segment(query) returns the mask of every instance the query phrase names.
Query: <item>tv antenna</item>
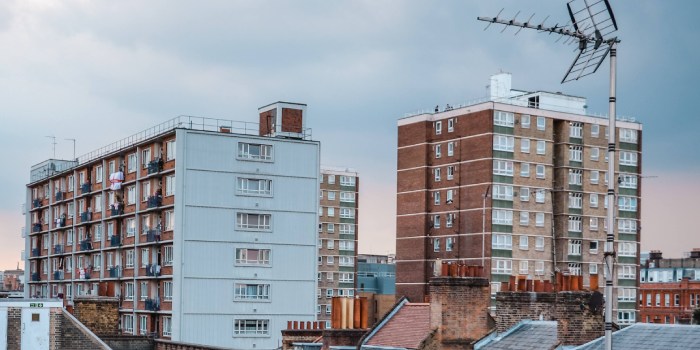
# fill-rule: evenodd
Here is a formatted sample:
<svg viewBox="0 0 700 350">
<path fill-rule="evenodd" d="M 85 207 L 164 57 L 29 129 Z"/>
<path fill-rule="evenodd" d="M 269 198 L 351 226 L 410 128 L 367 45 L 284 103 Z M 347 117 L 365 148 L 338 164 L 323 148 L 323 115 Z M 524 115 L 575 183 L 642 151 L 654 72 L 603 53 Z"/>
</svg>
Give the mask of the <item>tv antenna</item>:
<svg viewBox="0 0 700 350">
<path fill-rule="evenodd" d="M 64 140 L 72 141 L 73 143 L 73 158 L 71 159 L 76 160 L 75 155 L 75 151 L 76 139 L 69 138 Z"/>
<path fill-rule="evenodd" d="M 579 79 L 596 72 L 608 54 L 610 55 L 610 79 L 608 156 L 611 161 L 608 164 L 608 174 L 615 174 L 615 161 L 616 99 L 616 67 L 617 45 L 620 41 L 613 33 L 617 32 L 618 27 L 608 0 L 571 0 L 567 4 L 570 21 L 561 27 L 558 23 L 553 26 L 546 26 L 545 22 L 549 16 L 538 24 L 531 24 L 534 14 L 525 22 L 518 22 L 516 19 L 519 12 L 511 19 L 504 19 L 499 17 L 502 11 L 495 17 L 477 17 L 478 20 L 488 22 L 486 29 L 493 24 L 504 24 L 503 32 L 509 27 L 518 27 L 516 35 L 524 28 L 551 34 L 559 35 L 558 41 L 564 38 L 564 44 L 570 44 L 578 41 L 578 54 L 561 81 L 563 83 Z M 609 205 L 607 211 L 607 221 L 611 228 L 607 233 L 604 253 L 606 274 L 605 295 L 605 350 L 612 350 L 612 311 L 614 275 L 613 276 L 615 255 L 614 246 L 614 217 L 615 181 L 608 181 L 607 198 Z"/>
<path fill-rule="evenodd" d="M 55 147 L 57 143 L 56 141 L 56 137 L 52 135 L 50 136 L 44 136 L 52 139 L 53 153 L 53 159 L 55 159 L 56 158 L 55 153 Z"/>
</svg>

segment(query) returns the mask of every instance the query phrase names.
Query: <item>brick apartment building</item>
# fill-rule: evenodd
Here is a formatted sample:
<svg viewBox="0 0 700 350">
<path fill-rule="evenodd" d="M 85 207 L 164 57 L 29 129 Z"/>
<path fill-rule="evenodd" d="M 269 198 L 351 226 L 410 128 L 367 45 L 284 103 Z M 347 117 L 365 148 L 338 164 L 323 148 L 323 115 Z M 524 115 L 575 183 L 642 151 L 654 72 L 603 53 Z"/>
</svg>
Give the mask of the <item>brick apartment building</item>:
<svg viewBox="0 0 700 350">
<path fill-rule="evenodd" d="M 318 280 L 317 293 L 318 303 L 316 311 L 318 321 L 326 321 L 326 327 L 330 328 L 332 306 L 331 301 L 333 296 L 352 296 L 356 295 L 357 267 L 357 251 L 358 235 L 359 177 L 357 171 L 345 168 L 321 166 L 320 187 L 318 258 Z"/>
<path fill-rule="evenodd" d="M 260 124 L 194 117 L 179 117 L 87 154 L 74 161 L 48 160 L 32 167 L 27 192 L 26 278 L 25 296 L 62 299 L 70 309 L 76 296 L 110 296 L 119 298 L 120 328 L 124 334 L 147 335 L 189 343 L 242 348 L 272 349 L 277 347 L 280 332 L 288 318 L 314 321 L 317 246 L 315 231 L 318 224 L 319 143 L 311 140 L 304 122 L 306 105 L 279 102 L 259 108 Z"/>
<path fill-rule="evenodd" d="M 589 286 L 590 276 L 599 274 L 600 285 L 605 280 L 602 274 L 603 246 L 606 238 L 607 178 L 607 118 L 587 115 L 585 98 L 539 91 L 529 92 L 511 89 L 511 74 L 499 74 L 491 78 L 490 97 L 488 101 L 408 116 L 398 121 L 397 212 L 397 297 L 406 296 L 414 302 L 423 301 L 428 293 L 428 282 L 438 261 L 459 261 L 472 265 L 483 265 L 489 273 L 493 293 L 512 275 L 526 275 L 533 279 L 552 280 L 554 270 L 584 276 L 584 285 Z M 642 125 L 629 119 L 618 121 L 615 183 L 619 196 L 616 204 L 615 247 L 618 254 L 615 312 L 619 325 L 636 321 L 639 255 L 640 186 Z"/>
<path fill-rule="evenodd" d="M 651 323 L 679 324 L 687 324 L 691 323 L 693 312 L 700 309 L 700 249 L 695 249 L 689 253 L 688 258 L 664 259 L 660 251 L 651 251 L 649 258 L 641 269 L 640 276 L 641 280 L 639 298 L 640 322 Z"/>
</svg>

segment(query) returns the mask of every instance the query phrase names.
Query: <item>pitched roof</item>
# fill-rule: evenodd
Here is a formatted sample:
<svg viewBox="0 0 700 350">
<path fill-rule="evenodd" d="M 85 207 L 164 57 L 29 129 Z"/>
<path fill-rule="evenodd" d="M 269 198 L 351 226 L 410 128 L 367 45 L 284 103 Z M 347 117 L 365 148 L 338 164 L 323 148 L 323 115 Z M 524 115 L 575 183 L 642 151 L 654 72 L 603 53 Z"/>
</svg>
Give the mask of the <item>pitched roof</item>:
<svg viewBox="0 0 700 350">
<path fill-rule="evenodd" d="M 671 350 L 674 349 L 696 349 L 700 348 L 700 326 L 694 325 L 661 324 L 643 323 L 636 323 L 613 334 L 613 345 L 615 350 L 634 350 L 657 349 Z M 588 343 L 575 348 L 575 350 L 600 350 L 604 349 L 604 336 Z"/>
<path fill-rule="evenodd" d="M 363 345 L 411 349 L 417 349 L 421 343 L 430 333 L 430 305 L 426 303 L 418 303 L 400 302 L 394 310 L 383 321 L 378 324 L 365 341 Z"/>
<path fill-rule="evenodd" d="M 537 321 L 523 320 L 504 333 L 498 334 L 494 334 L 479 342 L 475 348 L 482 350 L 533 350 L 552 349 L 558 344 L 557 335 L 557 321 Z"/>
</svg>

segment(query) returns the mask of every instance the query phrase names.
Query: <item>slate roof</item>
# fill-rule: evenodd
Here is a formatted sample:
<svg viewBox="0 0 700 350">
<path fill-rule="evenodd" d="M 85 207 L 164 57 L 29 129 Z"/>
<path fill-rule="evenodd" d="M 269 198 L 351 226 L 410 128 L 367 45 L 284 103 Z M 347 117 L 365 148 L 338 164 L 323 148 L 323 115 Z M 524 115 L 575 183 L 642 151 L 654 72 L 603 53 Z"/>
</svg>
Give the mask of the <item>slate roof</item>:
<svg viewBox="0 0 700 350">
<path fill-rule="evenodd" d="M 491 335 L 476 347 L 481 350 L 543 350 L 552 349 L 558 344 L 557 335 L 557 321 L 537 321 L 523 320 L 504 333 Z"/>
<path fill-rule="evenodd" d="M 431 331 L 430 324 L 430 304 L 424 303 L 410 303 L 406 302 L 382 325 L 369 337 L 363 345 L 386 347 L 412 349 L 417 349 L 423 340 L 428 336 Z"/>
<path fill-rule="evenodd" d="M 636 323 L 613 334 L 613 348 L 616 350 L 673 350 L 700 349 L 700 326 L 696 325 L 659 324 L 645 323 Z M 604 350 L 604 336 L 586 344 L 573 348 L 576 350 Z"/>
</svg>

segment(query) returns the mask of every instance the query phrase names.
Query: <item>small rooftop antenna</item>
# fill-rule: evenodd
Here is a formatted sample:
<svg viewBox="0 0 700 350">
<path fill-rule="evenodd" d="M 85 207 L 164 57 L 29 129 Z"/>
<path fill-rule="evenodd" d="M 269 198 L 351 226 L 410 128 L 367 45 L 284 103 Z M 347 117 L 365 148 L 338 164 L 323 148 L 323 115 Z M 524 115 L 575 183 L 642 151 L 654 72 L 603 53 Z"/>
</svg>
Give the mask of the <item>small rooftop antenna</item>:
<svg viewBox="0 0 700 350">
<path fill-rule="evenodd" d="M 73 158 L 71 159 L 76 160 L 75 155 L 75 149 L 76 143 L 76 139 L 69 138 L 64 140 L 72 141 L 73 143 Z"/>
<path fill-rule="evenodd" d="M 617 24 L 608 0 L 571 0 L 566 4 L 570 19 L 570 25 L 559 26 L 558 23 L 551 27 L 545 26 L 544 21 L 539 25 L 531 25 L 529 19 L 526 23 L 517 22 L 515 18 L 508 20 L 497 17 L 480 17 L 476 19 L 490 23 L 504 24 L 502 32 L 508 27 L 519 27 L 518 32 L 524 28 L 531 29 L 546 33 L 559 35 L 558 41 L 566 36 L 565 45 L 578 41 L 578 54 L 562 79 L 561 83 L 579 79 L 596 72 L 608 54 L 610 55 L 610 82 L 609 117 L 608 156 L 611 160 L 608 164 L 608 174 L 615 174 L 615 157 L 616 91 L 616 47 L 620 41 L 614 34 L 618 29 Z M 607 210 L 607 221 L 611 227 L 607 234 L 604 253 L 606 274 L 605 293 L 605 350 L 612 350 L 612 311 L 614 275 L 614 260 L 616 254 L 614 250 L 615 205 L 610 204 Z M 615 193 L 615 181 L 608 181 L 607 203 L 614 203 Z"/>
<path fill-rule="evenodd" d="M 52 139 L 53 153 L 53 159 L 55 159 L 56 158 L 55 153 L 55 147 L 57 143 L 56 141 L 56 137 L 52 135 L 53 136 L 44 136 Z"/>
</svg>

